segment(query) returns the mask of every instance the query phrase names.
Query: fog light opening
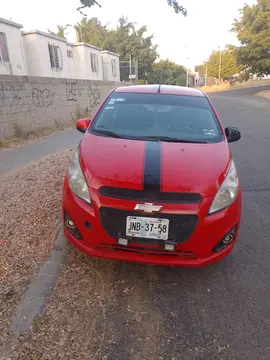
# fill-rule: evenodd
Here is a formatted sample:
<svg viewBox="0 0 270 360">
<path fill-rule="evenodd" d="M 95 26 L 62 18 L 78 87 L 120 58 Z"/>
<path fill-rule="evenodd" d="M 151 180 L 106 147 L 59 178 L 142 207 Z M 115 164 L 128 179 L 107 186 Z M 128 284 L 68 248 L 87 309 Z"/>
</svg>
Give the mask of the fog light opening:
<svg viewBox="0 0 270 360">
<path fill-rule="evenodd" d="M 75 229 L 76 227 L 74 223 L 71 219 L 67 219 L 66 222 L 67 227 L 70 228 Z"/>
<path fill-rule="evenodd" d="M 214 247 L 213 252 L 217 253 L 218 252 L 228 247 L 234 240 L 236 235 L 236 231 L 237 227 L 235 226 L 232 230 L 225 235 L 221 241 Z"/>
<path fill-rule="evenodd" d="M 231 234 L 227 234 L 223 240 L 223 242 L 225 245 L 229 245 L 234 239 L 234 235 L 236 234 L 229 233 Z"/>
<path fill-rule="evenodd" d="M 64 213 L 64 222 L 69 233 L 73 235 L 77 240 L 82 240 L 82 236 L 80 232 L 73 221 L 69 215 L 65 210 Z"/>
</svg>

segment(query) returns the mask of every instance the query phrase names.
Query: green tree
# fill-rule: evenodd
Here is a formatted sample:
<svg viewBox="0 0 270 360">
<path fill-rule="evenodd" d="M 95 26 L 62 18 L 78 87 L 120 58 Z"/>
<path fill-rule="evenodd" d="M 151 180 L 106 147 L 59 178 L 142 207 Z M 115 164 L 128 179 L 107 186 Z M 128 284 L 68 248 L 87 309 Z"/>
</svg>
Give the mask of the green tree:
<svg viewBox="0 0 270 360">
<path fill-rule="evenodd" d="M 227 45 L 225 49 L 221 51 L 213 51 L 208 61 L 207 60 L 208 68 L 208 75 L 214 77 L 218 78 L 219 76 L 219 66 L 220 68 L 220 74 L 221 78 L 237 74 L 241 69 L 239 65 L 237 63 L 236 50 L 237 52 L 236 47 L 235 47 L 231 45 Z"/>
<path fill-rule="evenodd" d="M 198 72 L 199 74 L 199 76 L 204 76 L 206 69 L 206 68 L 205 64 L 203 64 L 195 66 L 195 72 Z"/>
<path fill-rule="evenodd" d="M 80 0 L 81 4 L 81 6 L 76 9 L 84 16 L 88 16 L 81 11 L 87 8 L 90 8 L 95 5 L 96 5 L 100 7 L 102 6 L 95 0 Z M 187 11 L 183 6 L 179 5 L 178 1 L 176 0 L 167 0 L 168 5 L 174 9 L 175 13 L 180 13 L 184 15 L 185 16 L 187 16 Z"/>
<path fill-rule="evenodd" d="M 232 31 L 236 32 L 237 37 L 241 44 L 237 51 L 237 59 L 239 64 L 243 65 L 244 69 L 252 73 L 260 75 L 266 75 L 270 74 L 270 0 L 257 0 L 257 4 L 251 6 L 245 5 L 241 10 L 241 15 L 239 20 L 235 20 Z"/>
<path fill-rule="evenodd" d="M 134 23 L 129 21 L 126 17 L 121 17 L 118 22 L 116 29 L 108 29 L 106 25 L 102 25 L 100 21 L 96 18 L 92 18 L 88 20 L 85 18 L 74 27 L 77 29 L 80 39 L 80 41 L 85 42 L 120 55 L 121 67 L 121 76 L 123 80 L 128 80 L 129 71 L 129 67 L 128 63 L 124 63 L 130 56 L 138 61 L 138 75 L 141 80 L 145 77 L 145 73 L 151 71 L 153 63 L 158 58 L 157 46 L 153 44 L 153 35 L 147 36 L 146 37 L 147 27 L 143 26 L 137 29 Z"/>
<path fill-rule="evenodd" d="M 181 85 L 185 85 L 186 81 L 186 71 L 184 67 L 175 63 L 168 60 L 168 59 L 166 60 L 160 60 L 160 61 L 153 64 L 151 72 L 148 74 L 147 79 L 148 83 L 153 84 L 160 84 Z"/>
</svg>

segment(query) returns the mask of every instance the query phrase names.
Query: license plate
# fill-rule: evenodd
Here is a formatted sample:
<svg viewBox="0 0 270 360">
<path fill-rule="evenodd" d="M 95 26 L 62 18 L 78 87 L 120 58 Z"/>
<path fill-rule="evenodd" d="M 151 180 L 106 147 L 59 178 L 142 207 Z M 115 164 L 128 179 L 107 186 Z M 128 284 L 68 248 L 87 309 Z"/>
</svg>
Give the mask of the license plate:
<svg viewBox="0 0 270 360">
<path fill-rule="evenodd" d="M 126 235 L 128 236 L 140 238 L 167 240 L 169 231 L 169 220 L 167 219 L 139 217 L 128 216 L 126 222 Z"/>
</svg>

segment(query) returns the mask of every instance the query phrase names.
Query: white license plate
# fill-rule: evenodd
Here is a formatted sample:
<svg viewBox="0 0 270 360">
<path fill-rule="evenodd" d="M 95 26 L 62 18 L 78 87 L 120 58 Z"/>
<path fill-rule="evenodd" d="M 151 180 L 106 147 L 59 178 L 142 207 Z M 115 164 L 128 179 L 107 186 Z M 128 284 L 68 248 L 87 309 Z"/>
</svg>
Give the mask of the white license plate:
<svg viewBox="0 0 270 360">
<path fill-rule="evenodd" d="M 138 217 L 128 216 L 126 222 L 126 235 L 128 236 L 142 238 L 154 239 L 167 240 L 169 231 L 169 220 L 167 219 L 152 218 L 144 217 Z"/>
</svg>

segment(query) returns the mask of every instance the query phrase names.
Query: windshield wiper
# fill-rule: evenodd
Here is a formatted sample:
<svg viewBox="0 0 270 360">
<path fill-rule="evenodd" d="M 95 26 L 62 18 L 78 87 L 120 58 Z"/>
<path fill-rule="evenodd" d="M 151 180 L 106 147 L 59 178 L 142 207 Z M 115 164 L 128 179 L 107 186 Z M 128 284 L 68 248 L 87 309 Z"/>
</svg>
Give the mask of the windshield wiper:
<svg viewBox="0 0 270 360">
<path fill-rule="evenodd" d="M 105 135 L 116 138 L 123 138 L 122 136 L 116 133 L 111 131 L 105 130 L 92 129 L 92 132 L 95 133 L 103 135 Z"/>
<path fill-rule="evenodd" d="M 176 138 L 164 136 L 147 136 L 149 137 L 144 137 L 143 140 L 152 140 L 168 142 L 183 143 L 196 143 L 201 144 L 208 143 L 207 141 L 197 140 L 187 140 Z"/>
</svg>

